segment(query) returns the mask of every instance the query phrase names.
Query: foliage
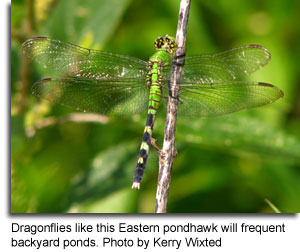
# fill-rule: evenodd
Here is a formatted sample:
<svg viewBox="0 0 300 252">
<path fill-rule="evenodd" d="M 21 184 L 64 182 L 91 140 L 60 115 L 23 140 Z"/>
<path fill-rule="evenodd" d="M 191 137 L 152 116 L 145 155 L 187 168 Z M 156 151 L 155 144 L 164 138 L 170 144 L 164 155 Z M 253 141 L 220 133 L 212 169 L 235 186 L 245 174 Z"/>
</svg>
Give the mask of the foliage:
<svg viewBox="0 0 300 252">
<path fill-rule="evenodd" d="M 167 34 L 174 35 L 176 31 L 179 0 L 148 1 L 110 0 L 66 0 L 62 1 L 48 0 L 33 1 L 34 12 L 30 13 L 28 4 L 32 1 L 16 0 L 12 2 L 11 27 L 12 34 L 11 53 L 11 209 L 12 213 L 38 212 L 153 212 L 154 208 L 158 166 L 157 152 L 152 147 L 141 191 L 132 191 L 130 187 L 146 116 L 120 117 L 105 118 L 96 122 L 75 122 L 66 118 L 73 110 L 38 100 L 30 92 L 31 85 L 40 78 L 52 76 L 25 60 L 20 50 L 22 42 L 33 36 L 46 36 L 86 47 L 134 56 L 146 60 L 154 51 L 153 42 L 156 37 Z M 261 44 L 272 52 L 272 61 L 268 66 L 251 76 L 251 80 L 271 83 L 281 88 L 286 95 L 283 99 L 271 105 L 215 118 L 179 117 L 176 135 L 177 156 L 173 168 L 169 199 L 168 212 L 273 212 L 264 199 L 268 199 L 283 212 L 300 212 L 300 206 L 300 102 L 300 76 L 298 60 L 300 56 L 300 29 L 298 22 L 300 8 L 299 1 L 272 0 L 218 1 L 192 1 L 187 38 L 187 54 L 212 53 L 244 44 Z M 154 135 L 160 147 L 163 137 L 165 114 L 162 107 L 155 124 Z"/>
</svg>

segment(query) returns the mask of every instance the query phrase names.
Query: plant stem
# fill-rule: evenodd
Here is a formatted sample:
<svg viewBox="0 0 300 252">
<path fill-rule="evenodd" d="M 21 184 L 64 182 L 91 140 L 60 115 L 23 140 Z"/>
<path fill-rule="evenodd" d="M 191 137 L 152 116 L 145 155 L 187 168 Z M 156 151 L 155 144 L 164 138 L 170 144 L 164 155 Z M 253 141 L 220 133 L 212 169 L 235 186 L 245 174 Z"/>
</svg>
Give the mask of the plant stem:
<svg viewBox="0 0 300 252">
<path fill-rule="evenodd" d="M 169 86 L 170 94 L 169 93 L 164 139 L 162 151 L 160 152 L 159 159 L 159 172 L 156 197 L 155 213 L 166 213 L 166 209 L 168 200 L 169 188 L 171 176 L 171 171 L 173 162 L 177 153 L 175 146 L 175 140 L 176 124 L 178 103 L 179 89 L 180 85 L 179 84 L 181 76 L 184 63 L 185 47 L 187 26 L 191 1 L 192 0 L 181 0 L 180 7 L 178 24 L 177 28 L 176 39 L 178 47 L 175 53 L 173 68 Z"/>
<path fill-rule="evenodd" d="M 16 96 L 16 112 L 18 115 L 22 114 L 26 111 L 28 103 L 28 94 L 30 89 L 31 77 L 31 64 L 29 58 L 27 57 L 23 54 L 21 54 L 21 63 L 22 65 L 20 73 L 20 81 L 18 84 L 18 92 Z M 28 0 L 26 1 L 27 11 L 27 16 L 25 21 L 25 25 L 24 31 L 20 31 L 22 35 L 17 34 L 21 39 L 22 43 L 25 37 L 26 39 L 28 35 L 33 34 L 33 32 L 35 28 L 35 19 L 34 4 L 34 0 Z"/>
<path fill-rule="evenodd" d="M 69 122 L 83 123 L 90 122 L 96 123 L 105 124 L 108 122 L 108 117 L 94 113 L 72 113 L 65 116 L 57 117 L 47 117 L 35 122 L 34 124 L 27 128 L 26 132 L 28 137 L 32 137 L 36 132 L 37 129 L 40 129 L 58 124 L 63 124 Z"/>
</svg>

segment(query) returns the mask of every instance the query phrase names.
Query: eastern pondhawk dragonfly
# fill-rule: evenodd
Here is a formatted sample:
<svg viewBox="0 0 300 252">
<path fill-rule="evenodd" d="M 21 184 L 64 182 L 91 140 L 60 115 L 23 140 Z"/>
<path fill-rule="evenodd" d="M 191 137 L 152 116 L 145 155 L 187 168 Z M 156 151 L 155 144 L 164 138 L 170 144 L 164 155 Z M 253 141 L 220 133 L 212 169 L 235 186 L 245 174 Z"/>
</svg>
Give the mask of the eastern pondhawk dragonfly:
<svg viewBox="0 0 300 252">
<path fill-rule="evenodd" d="M 32 88 L 34 94 L 47 100 L 72 107 L 79 110 L 94 112 L 107 115 L 131 115 L 148 110 L 148 114 L 145 129 L 135 171 L 132 188 L 139 189 L 146 165 L 156 113 L 161 100 L 165 100 L 169 92 L 168 84 L 170 79 L 173 62 L 173 55 L 177 45 L 175 39 L 167 35 L 155 39 L 155 47 L 157 51 L 147 62 L 136 58 L 107 52 L 88 49 L 82 47 L 43 37 L 37 37 L 27 40 L 22 46 L 23 52 L 32 59 L 46 68 L 60 72 L 59 78 L 45 78 L 35 83 Z M 261 82 L 236 81 L 235 79 L 251 74 L 265 65 L 270 61 L 271 55 L 268 50 L 259 45 L 246 45 L 220 53 L 185 57 L 185 63 L 180 84 L 179 104 L 178 113 L 186 115 L 201 116 L 215 116 L 227 114 L 243 109 L 251 108 L 271 103 L 282 97 L 283 93 L 280 89 L 270 84 Z"/>
</svg>

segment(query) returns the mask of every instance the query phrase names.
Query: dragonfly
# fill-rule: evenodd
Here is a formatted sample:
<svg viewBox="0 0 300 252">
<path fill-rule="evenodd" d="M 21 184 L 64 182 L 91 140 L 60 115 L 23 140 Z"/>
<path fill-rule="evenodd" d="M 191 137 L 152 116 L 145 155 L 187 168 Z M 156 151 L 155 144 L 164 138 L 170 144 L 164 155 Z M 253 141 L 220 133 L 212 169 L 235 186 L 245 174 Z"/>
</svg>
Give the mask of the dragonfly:
<svg viewBox="0 0 300 252">
<path fill-rule="evenodd" d="M 59 77 L 42 79 L 33 84 L 32 91 L 34 95 L 52 102 L 72 107 L 78 110 L 99 113 L 105 115 L 131 115 L 147 111 L 147 117 L 143 136 L 134 174 L 132 188 L 139 189 L 145 170 L 151 142 L 154 123 L 157 111 L 161 102 L 166 101 L 169 94 L 172 69 L 175 60 L 174 53 L 177 47 L 177 41 L 172 37 L 167 35 L 158 37 L 154 43 L 156 51 L 147 62 L 134 57 L 96 50 L 89 49 L 45 37 L 35 37 L 23 42 L 22 51 L 32 60 L 51 70 L 59 72 Z M 178 114 L 205 117 L 225 115 L 239 110 L 252 108 L 272 103 L 285 95 L 283 91 L 274 85 L 262 82 L 255 82 L 236 80 L 256 71 L 266 65 L 271 60 L 271 54 L 267 49 L 259 45 L 252 44 L 235 48 L 224 52 L 184 57 L 184 65 L 180 82 Z"/>
</svg>

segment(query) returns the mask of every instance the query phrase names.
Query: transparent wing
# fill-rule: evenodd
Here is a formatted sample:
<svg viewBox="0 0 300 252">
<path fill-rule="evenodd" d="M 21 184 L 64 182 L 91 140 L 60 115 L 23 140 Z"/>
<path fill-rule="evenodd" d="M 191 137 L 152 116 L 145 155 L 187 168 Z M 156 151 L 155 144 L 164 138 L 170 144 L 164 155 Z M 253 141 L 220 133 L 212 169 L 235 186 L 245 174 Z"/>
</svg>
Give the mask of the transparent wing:
<svg viewBox="0 0 300 252">
<path fill-rule="evenodd" d="M 195 81 L 198 83 L 210 83 L 227 81 L 231 81 L 253 73 L 267 64 L 271 60 L 271 55 L 269 51 L 260 45 L 246 45 L 223 52 L 214 54 L 206 54 L 195 56 L 185 57 L 185 63 L 182 76 L 182 83 L 186 81 L 190 82 Z M 167 64 L 165 68 L 165 76 L 169 77 L 172 66 L 172 64 Z"/>
<path fill-rule="evenodd" d="M 37 37 L 30 39 L 23 43 L 22 48 L 23 52 L 30 58 L 47 68 L 61 72 L 61 76 L 73 76 L 97 79 L 106 79 L 123 77 L 126 78 L 145 78 L 146 62 L 133 57 L 120 55 L 106 52 L 88 49 L 67 43 L 62 42 L 57 40 L 53 40 L 45 37 Z"/>
<path fill-rule="evenodd" d="M 185 115 L 206 116 L 217 116 L 227 114 L 244 109 L 252 108 L 272 103 L 278 99 L 283 97 L 283 92 L 278 88 L 270 84 L 259 82 L 241 82 L 235 81 L 233 82 L 225 82 L 209 84 L 196 83 L 182 83 L 180 89 L 178 113 Z"/>
<path fill-rule="evenodd" d="M 143 79 L 126 79 L 96 80 L 77 77 L 72 78 L 60 78 L 54 79 L 50 78 L 42 79 L 33 85 L 32 90 L 35 95 L 41 98 L 63 105 L 69 106 L 82 111 L 95 112 L 106 115 L 132 115 L 146 110 L 148 99 L 148 89 Z"/>
</svg>

